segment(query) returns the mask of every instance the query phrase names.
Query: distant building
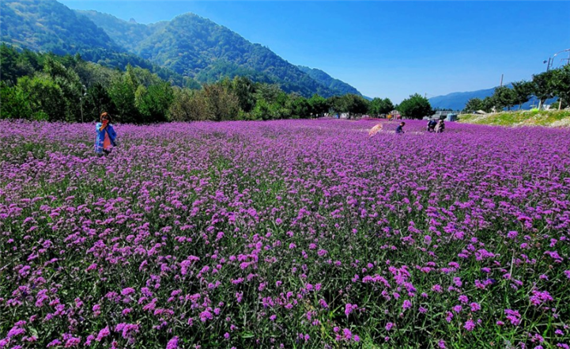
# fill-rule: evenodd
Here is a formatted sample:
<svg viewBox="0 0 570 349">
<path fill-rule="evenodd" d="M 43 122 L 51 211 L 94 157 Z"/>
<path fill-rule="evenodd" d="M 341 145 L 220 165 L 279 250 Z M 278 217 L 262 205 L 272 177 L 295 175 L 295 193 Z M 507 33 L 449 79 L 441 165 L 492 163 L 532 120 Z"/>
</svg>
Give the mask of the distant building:
<svg viewBox="0 0 570 349">
<path fill-rule="evenodd" d="M 454 113 L 448 113 L 446 117 L 446 121 L 453 122 L 457 121 L 458 119 L 458 115 Z"/>
<path fill-rule="evenodd" d="M 454 114 L 452 110 L 437 110 L 431 117 L 431 119 L 437 119 L 435 120 L 446 119 L 448 115 L 449 114 Z"/>
</svg>

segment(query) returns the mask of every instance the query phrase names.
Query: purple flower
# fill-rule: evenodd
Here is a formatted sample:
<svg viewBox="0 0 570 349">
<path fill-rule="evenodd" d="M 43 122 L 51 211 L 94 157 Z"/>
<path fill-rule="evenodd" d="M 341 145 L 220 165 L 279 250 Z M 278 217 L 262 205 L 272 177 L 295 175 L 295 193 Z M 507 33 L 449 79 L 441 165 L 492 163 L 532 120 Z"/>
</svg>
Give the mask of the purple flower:
<svg viewBox="0 0 570 349">
<path fill-rule="evenodd" d="M 111 332 L 110 331 L 108 326 L 106 326 L 106 327 L 100 330 L 96 338 L 96 341 L 100 342 L 101 341 L 106 337 L 110 335 Z"/>
<path fill-rule="evenodd" d="M 210 310 L 211 309 L 207 309 L 200 313 L 200 318 L 201 322 L 207 322 L 205 321 L 209 320 L 213 319 L 213 315 Z"/>
<path fill-rule="evenodd" d="M 52 341 L 47 344 L 47 346 L 48 348 L 57 346 L 61 346 L 62 344 L 62 342 L 60 340 L 56 339 Z"/>
<path fill-rule="evenodd" d="M 472 320 L 467 320 L 464 325 L 463 327 L 468 331 L 472 331 L 475 327 L 476 325 L 474 321 Z"/>
<path fill-rule="evenodd" d="M 554 300 L 553 299 L 547 291 L 539 291 L 535 289 L 535 290 L 532 291 L 532 296 L 530 296 L 530 300 L 533 305 L 536 306 L 540 305 L 545 302 L 550 301 Z"/>
<path fill-rule="evenodd" d="M 355 304 L 346 304 L 345 307 L 345 315 L 348 317 L 353 311 L 358 309 L 358 306 Z"/>
<path fill-rule="evenodd" d="M 135 293 L 135 289 L 130 287 L 126 288 L 125 288 L 121 291 L 121 295 L 126 296 L 130 295 L 134 293 Z"/>
<path fill-rule="evenodd" d="M 479 311 L 481 308 L 481 307 L 478 303 L 474 302 L 470 304 L 471 310 L 473 312 Z"/>
<path fill-rule="evenodd" d="M 75 347 L 79 345 L 81 341 L 81 338 L 75 337 L 71 337 L 73 338 L 69 338 L 65 343 L 65 348 Z"/>
<path fill-rule="evenodd" d="M 178 347 L 178 342 L 179 338 L 176 336 L 174 337 L 168 341 L 167 346 L 166 344 L 166 349 L 177 349 Z"/>
</svg>

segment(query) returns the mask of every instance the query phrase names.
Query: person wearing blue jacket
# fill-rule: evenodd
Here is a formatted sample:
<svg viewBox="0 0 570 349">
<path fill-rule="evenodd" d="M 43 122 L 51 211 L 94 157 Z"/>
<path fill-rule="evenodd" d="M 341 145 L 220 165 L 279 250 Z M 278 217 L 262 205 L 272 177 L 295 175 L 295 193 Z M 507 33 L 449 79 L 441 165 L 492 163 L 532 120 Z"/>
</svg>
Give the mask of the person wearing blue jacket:
<svg viewBox="0 0 570 349">
<path fill-rule="evenodd" d="M 399 126 L 396 129 L 396 134 L 403 134 L 404 132 L 403 127 L 405 126 L 405 122 L 401 122 Z"/>
<path fill-rule="evenodd" d="M 111 123 L 111 118 L 109 114 L 105 112 L 103 112 L 100 117 L 100 122 L 96 124 L 96 133 L 95 150 L 97 154 L 101 155 L 105 154 L 106 155 L 110 154 L 113 147 L 116 146 L 116 142 L 115 142 L 117 135 Z"/>
</svg>

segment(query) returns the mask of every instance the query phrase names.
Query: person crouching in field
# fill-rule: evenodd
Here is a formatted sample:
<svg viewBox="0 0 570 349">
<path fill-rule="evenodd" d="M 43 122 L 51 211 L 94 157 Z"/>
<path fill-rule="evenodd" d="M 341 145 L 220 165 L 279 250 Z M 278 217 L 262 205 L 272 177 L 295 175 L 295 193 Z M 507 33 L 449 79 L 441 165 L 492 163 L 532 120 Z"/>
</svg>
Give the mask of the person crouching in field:
<svg viewBox="0 0 570 349">
<path fill-rule="evenodd" d="M 439 120 L 435 128 L 435 132 L 438 133 L 442 133 L 444 131 L 445 127 L 444 120 L 442 119 L 440 120 Z"/>
<path fill-rule="evenodd" d="M 116 146 L 115 140 L 117 135 L 113 127 L 110 123 L 111 122 L 111 118 L 109 114 L 105 112 L 103 112 L 100 117 L 100 122 L 96 124 L 96 133 L 97 131 L 95 146 L 95 150 L 97 154 L 102 155 L 104 154 L 107 155 L 111 152 L 113 146 Z"/>
<path fill-rule="evenodd" d="M 401 122 L 399 126 L 396 129 L 396 134 L 403 134 L 404 132 L 403 127 L 405 126 L 405 122 Z"/>
</svg>

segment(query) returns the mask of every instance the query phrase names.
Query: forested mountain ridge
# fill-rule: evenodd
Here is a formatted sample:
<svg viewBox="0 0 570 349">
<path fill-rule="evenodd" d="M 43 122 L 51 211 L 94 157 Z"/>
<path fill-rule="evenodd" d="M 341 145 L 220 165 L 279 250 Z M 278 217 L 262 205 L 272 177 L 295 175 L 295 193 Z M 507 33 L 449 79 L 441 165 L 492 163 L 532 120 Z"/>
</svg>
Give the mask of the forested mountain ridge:
<svg viewBox="0 0 570 349">
<path fill-rule="evenodd" d="M 158 74 L 162 78 L 176 85 L 199 88 L 199 84 L 168 69 L 161 67 L 141 57 L 129 52 L 118 44 L 102 29 L 85 16 L 70 9 L 64 5 L 54 0 L 7 0 L 0 3 L 0 22 L 1 34 L 0 41 L 21 49 L 43 52 L 49 52 L 60 55 L 69 54 L 73 55 L 80 54 L 83 59 L 109 67 L 124 70 L 128 64 L 146 69 Z"/>
<path fill-rule="evenodd" d="M 64 5 L 54 0 L 3 0 L 0 4 L 1 25 L 1 41 L 18 47 L 27 48 L 35 51 L 52 52 L 58 54 L 74 53 L 81 49 L 100 48 L 121 51 L 120 47 L 100 28 L 92 22 L 86 20 Z"/>
<path fill-rule="evenodd" d="M 76 10 L 77 13 L 87 18 L 103 30 L 119 45 L 129 51 L 134 52 L 139 44 L 155 32 L 165 26 L 167 22 L 160 22 L 155 24 L 147 25 L 131 22 L 124 21 L 108 14 L 102 13 L 92 10 L 86 11 Z"/>
<path fill-rule="evenodd" d="M 333 78 L 325 72 L 319 69 L 302 66 L 297 66 L 300 70 L 306 73 L 312 78 L 321 84 L 341 94 L 349 93 L 353 94 L 362 95 L 357 89 L 350 85 L 338 79 Z"/>
<path fill-rule="evenodd" d="M 211 82 L 223 76 L 246 76 L 255 81 L 278 83 L 286 92 L 296 92 L 306 96 L 317 93 L 326 97 L 337 94 L 352 93 L 360 94 L 357 90 L 339 80 L 331 84 L 331 79 L 325 79 L 325 83 L 314 78 L 298 67 L 288 62 L 267 48 L 259 44 L 254 44 L 227 28 L 202 17 L 189 13 L 178 16 L 171 21 L 148 25 L 146 30 L 142 24 L 126 22 L 109 15 L 99 13 L 95 11 L 80 11 L 107 32 L 107 34 L 117 42 L 128 41 L 127 48 L 132 52 L 183 75 L 193 77 L 202 82 Z"/>
<path fill-rule="evenodd" d="M 278 84 L 286 93 L 296 93 L 306 97 L 316 94 L 327 97 L 349 93 L 360 94 L 357 90 L 321 71 L 311 70 L 307 72 L 292 64 L 260 44 L 254 44 L 227 28 L 191 13 L 180 15 L 170 21 L 147 25 L 119 19 L 113 16 L 92 11 L 74 11 L 55 0 L 6 0 L 1 2 L 0 14 L 2 34 L 0 41 L 23 49 L 60 54 L 80 54 L 83 59 L 123 70 L 129 64 L 151 70 L 164 79 L 181 86 L 197 87 L 194 79 L 202 83 L 211 83 L 227 77 L 244 76 L 256 82 Z"/>
</svg>

